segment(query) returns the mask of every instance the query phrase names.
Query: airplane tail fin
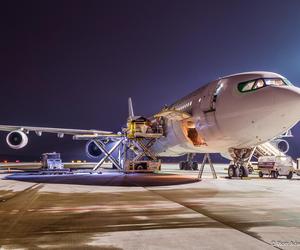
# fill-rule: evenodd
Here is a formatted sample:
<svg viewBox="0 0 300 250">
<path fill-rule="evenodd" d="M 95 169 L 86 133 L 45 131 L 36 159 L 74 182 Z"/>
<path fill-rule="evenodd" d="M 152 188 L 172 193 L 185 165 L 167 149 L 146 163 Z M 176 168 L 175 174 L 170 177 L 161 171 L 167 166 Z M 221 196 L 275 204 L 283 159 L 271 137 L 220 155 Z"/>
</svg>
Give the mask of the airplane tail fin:
<svg viewBox="0 0 300 250">
<path fill-rule="evenodd" d="M 134 116 L 133 106 L 131 97 L 129 97 L 128 100 L 128 107 L 129 115 L 129 119 L 132 119 Z"/>
</svg>

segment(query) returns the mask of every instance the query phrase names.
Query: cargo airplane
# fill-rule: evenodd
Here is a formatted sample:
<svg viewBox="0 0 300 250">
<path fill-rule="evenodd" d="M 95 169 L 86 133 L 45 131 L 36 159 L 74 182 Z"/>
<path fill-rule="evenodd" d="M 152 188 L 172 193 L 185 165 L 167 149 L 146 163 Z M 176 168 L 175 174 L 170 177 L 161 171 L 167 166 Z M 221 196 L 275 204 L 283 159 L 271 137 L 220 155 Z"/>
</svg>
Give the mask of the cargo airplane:
<svg viewBox="0 0 300 250">
<path fill-rule="evenodd" d="M 294 86 L 284 77 L 276 73 L 259 71 L 242 73 L 226 76 L 212 81 L 163 109 L 148 119 L 153 123 L 159 123 L 163 125 L 164 135 L 157 139 L 150 149 L 154 153 L 158 156 L 174 157 L 192 153 L 219 153 L 223 156 L 232 160 L 233 164 L 229 166 L 228 173 L 230 177 L 239 176 L 247 176 L 248 173 L 244 163 L 249 159 L 252 149 L 256 146 L 269 141 L 281 135 L 295 125 L 300 120 L 300 112 L 298 108 L 300 103 L 300 88 Z M 54 133 L 61 137 L 72 134 L 75 138 L 82 135 L 108 138 L 112 136 L 113 132 L 98 130 L 89 130 L 56 128 L 0 125 L 0 131 L 8 131 L 6 139 L 8 145 L 15 150 L 26 146 L 28 142 L 28 133 L 34 131 L 39 137 L 44 133 Z M 94 153 L 93 141 L 89 141 L 86 148 L 88 155 L 100 156 Z M 133 115 L 132 106 L 130 106 L 130 114 Z"/>
</svg>

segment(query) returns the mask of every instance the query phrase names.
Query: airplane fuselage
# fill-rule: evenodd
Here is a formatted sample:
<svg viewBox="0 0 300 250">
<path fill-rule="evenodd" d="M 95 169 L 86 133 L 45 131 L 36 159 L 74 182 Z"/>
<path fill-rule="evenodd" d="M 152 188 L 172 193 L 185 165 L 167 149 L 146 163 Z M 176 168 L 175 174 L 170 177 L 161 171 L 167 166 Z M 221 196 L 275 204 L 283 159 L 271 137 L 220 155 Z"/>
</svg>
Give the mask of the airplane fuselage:
<svg viewBox="0 0 300 250">
<path fill-rule="evenodd" d="M 152 149 L 160 156 L 179 156 L 188 153 L 221 153 L 226 154 L 230 148 L 250 148 L 270 140 L 280 135 L 296 124 L 300 118 L 300 111 L 294 107 L 300 103 L 300 92 L 299 88 L 292 86 L 287 79 L 278 74 L 269 72 L 250 72 L 223 77 L 211 82 L 179 100 L 169 106 L 169 109 L 176 110 L 188 113 L 191 117 L 183 120 L 169 119 L 165 119 L 165 124 L 166 136 L 157 140 Z"/>
</svg>

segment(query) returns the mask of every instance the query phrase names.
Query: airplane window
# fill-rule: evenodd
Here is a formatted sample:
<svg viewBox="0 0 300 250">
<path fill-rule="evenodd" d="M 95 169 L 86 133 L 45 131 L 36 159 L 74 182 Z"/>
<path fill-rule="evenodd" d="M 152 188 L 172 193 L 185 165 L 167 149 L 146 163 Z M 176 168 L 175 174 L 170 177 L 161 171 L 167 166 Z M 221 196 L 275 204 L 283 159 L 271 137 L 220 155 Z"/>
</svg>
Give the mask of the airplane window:
<svg viewBox="0 0 300 250">
<path fill-rule="evenodd" d="M 254 87 L 252 88 L 255 89 L 256 89 L 264 87 L 264 81 L 262 79 L 258 79 L 260 80 L 257 80 Z"/>
</svg>

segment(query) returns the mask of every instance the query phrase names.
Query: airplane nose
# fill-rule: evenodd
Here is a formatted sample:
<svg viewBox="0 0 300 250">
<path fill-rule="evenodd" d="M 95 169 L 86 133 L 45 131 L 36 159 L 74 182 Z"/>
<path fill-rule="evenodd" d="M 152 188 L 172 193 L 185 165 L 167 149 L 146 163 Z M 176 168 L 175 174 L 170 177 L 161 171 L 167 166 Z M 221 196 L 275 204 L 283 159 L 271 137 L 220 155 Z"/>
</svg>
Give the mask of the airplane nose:
<svg viewBox="0 0 300 250">
<path fill-rule="evenodd" d="M 277 117 L 276 122 L 279 126 L 279 124 L 284 124 L 284 127 L 291 127 L 297 123 L 300 119 L 300 88 L 292 86 L 286 86 L 282 87 L 278 86 L 279 87 L 272 87 L 273 91 L 272 90 L 273 102 L 274 108 L 272 109 L 276 112 L 273 116 L 273 117 Z"/>
<path fill-rule="evenodd" d="M 273 102 L 276 107 L 276 110 L 280 111 L 284 116 L 288 117 L 293 118 L 298 121 L 299 119 L 300 121 L 300 88 L 292 86 L 289 86 L 285 87 L 273 87 Z"/>
<path fill-rule="evenodd" d="M 237 143 L 237 147 L 246 147 L 250 145 L 257 144 L 270 140 L 282 134 L 295 125 L 300 119 L 300 88 L 293 86 L 268 86 L 252 92 L 239 94 L 236 98 L 224 98 L 220 100 L 216 109 L 216 117 L 220 130 L 231 143 Z"/>
</svg>

